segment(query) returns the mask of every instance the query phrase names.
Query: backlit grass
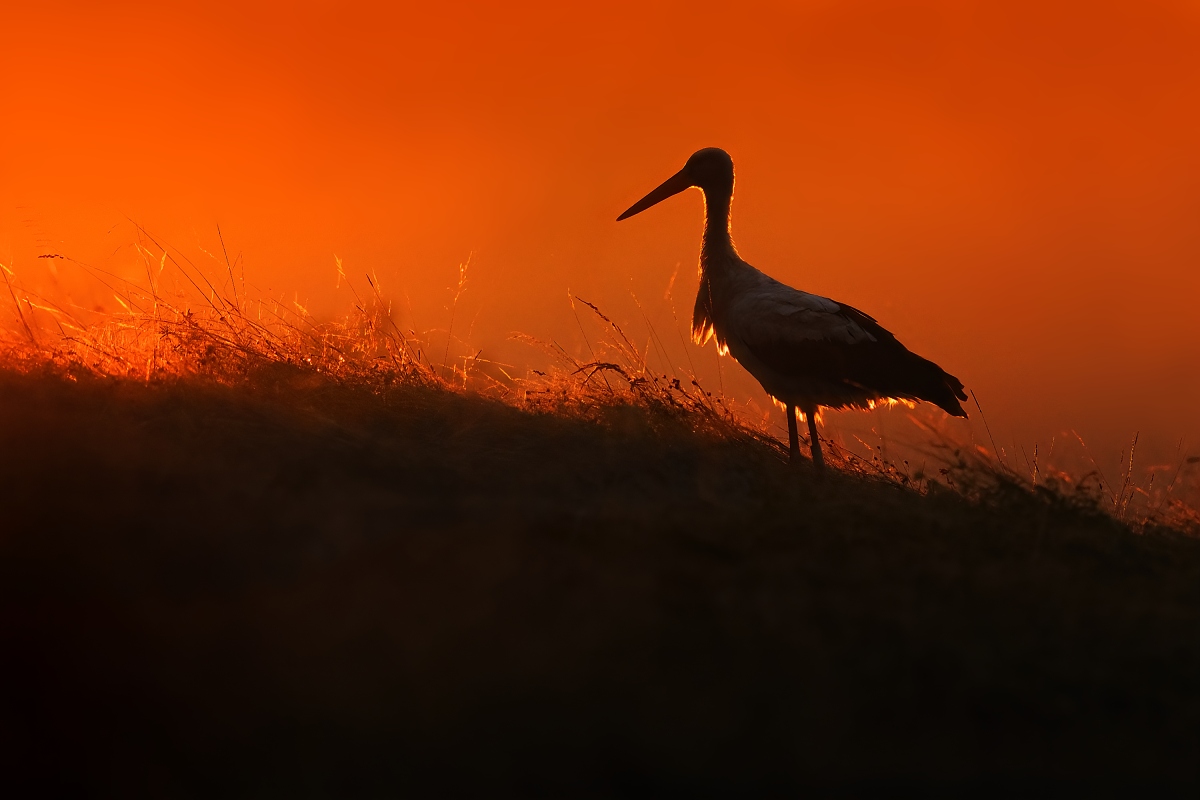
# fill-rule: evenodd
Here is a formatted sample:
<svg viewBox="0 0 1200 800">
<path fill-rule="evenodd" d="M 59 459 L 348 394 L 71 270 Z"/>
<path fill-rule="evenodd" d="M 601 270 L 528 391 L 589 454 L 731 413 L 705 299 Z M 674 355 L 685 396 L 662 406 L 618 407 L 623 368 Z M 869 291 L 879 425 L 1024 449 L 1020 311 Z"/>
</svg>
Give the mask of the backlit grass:
<svg viewBox="0 0 1200 800">
<path fill-rule="evenodd" d="M 38 780 L 43 790 L 128 796 L 294 795 L 323 796 L 866 794 L 905 789 L 998 796 L 1069 784 L 1140 793 L 1188 789 L 1200 781 L 1200 541 L 1190 534 L 1187 506 L 1129 500 L 1095 478 L 1026 478 L 930 431 L 931 473 L 838 449 L 827 478 L 786 466 L 780 442 L 715 392 L 650 370 L 616 325 L 581 304 L 604 337 L 585 361 L 559 349 L 556 370 L 521 375 L 394 324 L 374 279 L 346 320 L 320 323 L 293 305 L 250 302 L 232 264 L 224 286 L 197 278 L 187 291 L 122 286 L 122 312 L 94 318 L 12 291 L 25 322 L 15 321 L 0 386 L 0 478 L 5 512 L 0 547 L 0 636 L 7 693 L 0 729 L 9 775 Z"/>
</svg>

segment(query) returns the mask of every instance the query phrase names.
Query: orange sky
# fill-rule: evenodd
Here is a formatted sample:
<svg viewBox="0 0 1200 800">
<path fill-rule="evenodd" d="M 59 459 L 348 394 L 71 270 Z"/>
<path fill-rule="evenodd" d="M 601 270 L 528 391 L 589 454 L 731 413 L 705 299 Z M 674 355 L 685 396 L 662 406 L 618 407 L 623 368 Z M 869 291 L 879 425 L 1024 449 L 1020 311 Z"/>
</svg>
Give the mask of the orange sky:
<svg viewBox="0 0 1200 800">
<path fill-rule="evenodd" d="M 1033 443 L 1074 427 L 1107 462 L 1137 429 L 1149 459 L 1167 459 L 1182 436 L 1200 453 L 1200 323 L 1200 2 L 928 2 L 642 3 L 430 3 L 430 9 L 338 3 L 40 3 L 5 12 L 5 44 L 0 53 L 0 258 L 32 286 L 50 280 L 42 253 L 59 252 L 119 271 L 130 265 L 131 218 L 180 248 L 215 248 L 218 222 L 255 284 L 298 295 L 321 313 L 345 311 L 346 298 L 335 292 L 334 253 L 353 275 L 374 269 L 395 297 L 407 295 L 417 327 L 443 326 L 457 265 L 471 255 L 471 282 L 464 300 L 475 344 L 513 363 L 536 357 L 505 337 L 516 330 L 581 346 L 566 290 L 595 301 L 632 331 L 646 331 L 629 292 L 636 293 L 656 326 L 672 327 L 665 290 L 679 264 L 674 304 L 686 317 L 695 290 L 701 202 L 692 192 L 617 226 L 615 215 L 676 170 L 698 146 L 721 145 L 738 164 L 734 235 L 744 258 L 779 279 L 868 310 L 913 349 L 937 361 L 975 390 L 1000 441 Z M 749 398 L 757 390 L 726 364 L 726 387 Z M 711 344 L 696 369 L 713 376 Z"/>
</svg>

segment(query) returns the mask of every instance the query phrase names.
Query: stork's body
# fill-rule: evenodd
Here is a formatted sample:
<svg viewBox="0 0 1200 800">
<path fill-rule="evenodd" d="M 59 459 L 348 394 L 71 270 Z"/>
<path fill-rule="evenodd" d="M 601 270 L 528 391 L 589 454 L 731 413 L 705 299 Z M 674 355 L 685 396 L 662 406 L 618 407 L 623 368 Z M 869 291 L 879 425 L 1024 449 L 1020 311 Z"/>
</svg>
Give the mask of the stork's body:
<svg viewBox="0 0 1200 800">
<path fill-rule="evenodd" d="M 813 461 L 819 468 L 823 463 L 814 417 L 819 408 L 870 407 L 874 402 L 891 398 L 932 402 L 954 416 L 967 416 L 959 401 L 966 399 L 962 383 L 932 362 L 912 353 L 869 316 L 845 304 L 794 289 L 776 281 L 739 258 L 730 233 L 730 207 L 733 191 L 733 162 L 724 151 L 712 147 L 693 154 L 685 168 L 617 218 L 625 219 L 687 188 L 696 187 L 704 192 L 706 217 L 700 263 L 700 283 L 693 315 L 692 334 L 700 345 L 715 337 L 719 351 L 732 355 L 775 398 L 787 407 L 791 456 L 795 463 L 799 449 L 795 410 L 800 409 L 807 416 Z"/>
</svg>

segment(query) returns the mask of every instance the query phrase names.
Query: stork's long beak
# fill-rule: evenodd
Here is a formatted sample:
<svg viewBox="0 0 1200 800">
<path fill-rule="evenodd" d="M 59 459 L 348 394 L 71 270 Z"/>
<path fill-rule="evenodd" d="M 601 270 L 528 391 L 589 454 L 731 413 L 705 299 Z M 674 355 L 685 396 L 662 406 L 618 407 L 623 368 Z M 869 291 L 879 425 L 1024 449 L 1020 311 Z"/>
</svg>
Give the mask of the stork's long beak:
<svg viewBox="0 0 1200 800">
<path fill-rule="evenodd" d="M 692 183 L 686 174 L 686 169 L 675 174 L 628 209 L 616 219 L 620 221 L 639 213 L 662 201 L 691 187 Z"/>
</svg>

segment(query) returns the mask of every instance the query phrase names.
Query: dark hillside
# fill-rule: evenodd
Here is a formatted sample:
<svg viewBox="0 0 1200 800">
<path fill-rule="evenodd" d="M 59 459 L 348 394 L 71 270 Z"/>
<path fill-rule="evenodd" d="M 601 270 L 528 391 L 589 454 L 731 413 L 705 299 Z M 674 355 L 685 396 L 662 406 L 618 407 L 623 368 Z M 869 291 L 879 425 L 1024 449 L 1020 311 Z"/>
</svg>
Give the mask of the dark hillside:
<svg viewBox="0 0 1200 800">
<path fill-rule="evenodd" d="M 193 380 L 157 383 L 0 372 L 0 652 L 5 686 L 0 748 L 13 762 L 5 772 L 52 793 L 170 796 L 632 795 L 768 793 L 860 796 L 903 786 L 966 796 L 1009 795 L 1060 783 L 1146 795 L 1195 788 L 1200 772 L 1200 541 L 1169 532 L 1134 534 L 1109 518 L 1017 490 L 974 505 L 947 489 L 923 495 L 882 482 L 788 470 L 769 447 L 691 431 L 685 421 L 634 407 L 609 408 L 594 420 L 523 412 L 490 400 L 429 388 L 399 387 L 384 397 L 283 369 L 235 387 Z"/>
</svg>

